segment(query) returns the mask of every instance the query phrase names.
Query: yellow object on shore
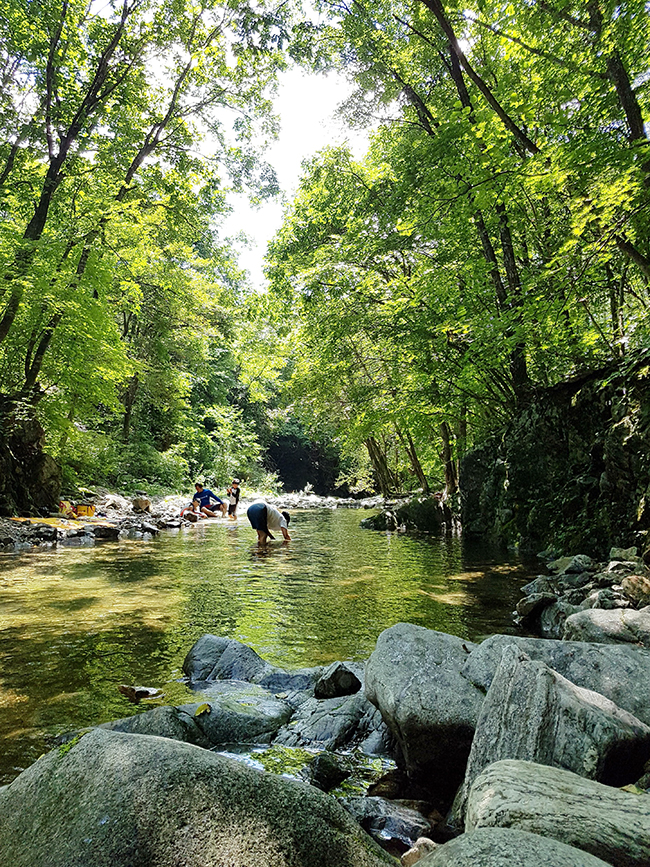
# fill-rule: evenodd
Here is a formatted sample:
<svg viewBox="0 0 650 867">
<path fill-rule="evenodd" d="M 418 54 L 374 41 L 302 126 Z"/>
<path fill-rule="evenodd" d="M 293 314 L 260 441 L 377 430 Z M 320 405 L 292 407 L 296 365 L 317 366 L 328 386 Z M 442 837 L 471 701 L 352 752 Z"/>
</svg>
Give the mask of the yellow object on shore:
<svg viewBox="0 0 650 867">
<path fill-rule="evenodd" d="M 112 527 L 117 526 L 116 522 L 103 518 L 96 517 L 79 519 L 75 516 L 72 518 L 67 518 L 60 514 L 58 517 L 47 518 L 23 517 L 11 517 L 8 520 L 18 523 L 43 524 L 50 526 L 58 527 L 63 529 L 78 528 L 82 527 L 86 525 Z"/>
<path fill-rule="evenodd" d="M 90 503 L 79 503 L 76 507 L 76 512 L 77 516 L 82 517 L 93 517 L 95 513 L 95 506 Z"/>
</svg>

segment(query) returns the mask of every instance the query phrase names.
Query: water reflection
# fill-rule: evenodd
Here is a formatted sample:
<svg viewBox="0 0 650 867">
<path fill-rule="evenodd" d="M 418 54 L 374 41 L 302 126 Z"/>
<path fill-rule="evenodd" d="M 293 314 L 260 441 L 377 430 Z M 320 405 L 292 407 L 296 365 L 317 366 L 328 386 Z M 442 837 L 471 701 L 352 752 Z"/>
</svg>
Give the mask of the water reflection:
<svg viewBox="0 0 650 867">
<path fill-rule="evenodd" d="M 201 524 L 149 543 L 127 541 L 89 549 L 68 549 L 0 557 L 0 780 L 8 781 L 46 749 L 46 735 L 128 715 L 147 708 L 132 706 L 116 689 L 122 683 L 163 688 L 166 702 L 188 701 L 190 692 L 179 681 L 183 657 L 195 639 L 207 632 L 238 638 L 275 664 L 290 668 L 326 663 L 336 659 L 361 660 L 369 655 L 381 630 L 399 621 L 408 621 L 473 640 L 495 631 L 512 631 L 510 615 L 528 573 L 519 565 L 482 548 L 471 548 L 456 539 L 415 539 L 359 530 L 360 512 L 323 510 L 295 514 L 292 521 L 293 541 L 288 545 L 278 540 L 261 549 L 246 522 Z"/>
</svg>

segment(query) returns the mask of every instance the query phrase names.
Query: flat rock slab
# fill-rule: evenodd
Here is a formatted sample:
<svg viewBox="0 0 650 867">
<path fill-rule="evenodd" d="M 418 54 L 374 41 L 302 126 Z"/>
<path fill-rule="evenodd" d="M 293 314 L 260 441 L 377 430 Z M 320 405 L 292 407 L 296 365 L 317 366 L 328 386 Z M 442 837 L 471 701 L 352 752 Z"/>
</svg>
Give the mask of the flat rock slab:
<svg viewBox="0 0 650 867">
<path fill-rule="evenodd" d="M 208 748 L 210 744 L 191 713 L 173 706 L 165 706 L 152 709 L 139 714 L 101 724 L 98 728 L 110 731 L 167 738 Z"/>
<path fill-rule="evenodd" d="M 178 709 L 192 717 L 207 741 L 213 746 L 252 744 L 268 744 L 282 726 L 288 722 L 294 710 L 290 705 L 268 695 L 264 696 L 244 697 L 235 694 L 212 698 L 206 702 L 183 705 Z"/>
<path fill-rule="evenodd" d="M 462 781 L 475 727 L 484 697 L 482 692 L 460 673 L 475 645 L 453 636 L 409 624 L 398 624 L 382 632 L 366 667 L 365 691 L 368 698 L 378 708 L 401 748 L 409 777 L 414 783 L 435 788 L 443 798 L 451 798 Z"/>
<path fill-rule="evenodd" d="M 142 734 L 169 738 L 209 748 L 215 746 L 253 744 L 268 744 L 279 729 L 289 721 L 294 710 L 287 702 L 278 699 L 258 685 L 242 682 L 225 681 L 215 684 L 205 683 L 201 700 L 177 707 L 171 706 L 158 707 L 139 714 L 102 724 L 99 728 L 133 734 Z"/>
<path fill-rule="evenodd" d="M 501 659 L 504 648 L 510 644 L 514 644 L 533 659 L 540 660 L 578 686 L 600 693 L 650 726 L 650 650 L 630 645 L 612 645 L 596 643 L 538 639 L 503 635 L 494 635 L 482 642 L 469 656 L 462 670 L 463 675 L 479 688 L 487 692 Z"/>
<path fill-rule="evenodd" d="M 466 830 L 488 827 L 513 828 L 552 838 L 590 853 L 617 867 L 647 867 L 650 862 L 650 797 L 628 793 L 578 776 L 567 771 L 522 761 L 507 760 L 493 763 L 481 773 L 472 786 L 467 803 Z"/>
<path fill-rule="evenodd" d="M 395 864 L 394 860 L 379 848 L 335 800 L 307 784 L 260 772 L 195 746 L 171 740 L 94 729 L 73 745 L 52 751 L 29 768 L 0 793 L 0 864 L 16 867 L 172 867 L 191 864 L 206 867 L 372 867 Z"/>
<path fill-rule="evenodd" d="M 630 609 L 622 609 L 606 610 L 594 608 L 578 612 L 568 617 L 565 624 L 563 637 L 567 640 L 613 644 L 620 643 L 629 643 L 650 648 L 650 605 L 640 610 Z"/>
<path fill-rule="evenodd" d="M 521 831 L 497 828 L 485 828 L 464 834 L 445 844 L 437 847 L 435 851 L 418 862 L 419 867 L 505 867 L 588 867 L 611 867 L 602 860 L 558 841 Z"/>
<path fill-rule="evenodd" d="M 505 649 L 481 711 L 461 792 L 454 805 L 454 816 L 461 821 L 466 799 L 473 782 L 488 765 L 503 759 L 520 759 L 566 769 L 585 777 L 620 786 L 637 780 L 650 753 L 650 728 L 603 696 L 577 686 L 541 662 L 532 660 L 514 645 L 509 645 Z"/>
</svg>

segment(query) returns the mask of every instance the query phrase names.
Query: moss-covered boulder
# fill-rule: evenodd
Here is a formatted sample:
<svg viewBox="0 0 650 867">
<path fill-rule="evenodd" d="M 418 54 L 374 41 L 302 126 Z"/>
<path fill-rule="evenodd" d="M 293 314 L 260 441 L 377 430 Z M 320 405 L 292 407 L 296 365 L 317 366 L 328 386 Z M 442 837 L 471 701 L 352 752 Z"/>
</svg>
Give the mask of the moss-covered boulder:
<svg viewBox="0 0 650 867">
<path fill-rule="evenodd" d="M 333 798 L 306 784 L 262 772 L 187 743 L 162 738 L 96 730 L 38 760 L 0 793 L 0 864 L 23 867 L 178 867 L 183 864 L 209 867 L 368 867 L 396 864 L 365 833 Z"/>
</svg>

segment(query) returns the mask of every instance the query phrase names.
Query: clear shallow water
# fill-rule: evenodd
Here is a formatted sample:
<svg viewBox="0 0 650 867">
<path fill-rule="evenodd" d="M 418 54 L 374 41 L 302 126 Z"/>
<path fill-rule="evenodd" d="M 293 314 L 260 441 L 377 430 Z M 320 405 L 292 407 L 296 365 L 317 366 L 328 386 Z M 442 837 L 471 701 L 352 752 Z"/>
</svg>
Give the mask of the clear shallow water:
<svg viewBox="0 0 650 867">
<path fill-rule="evenodd" d="M 163 688 L 165 704 L 187 701 L 191 694 L 179 680 L 183 658 L 195 640 L 207 632 L 239 639 L 276 665 L 293 668 L 369 657 L 380 631 L 402 620 L 476 640 L 494 632 L 514 632 L 510 615 L 530 574 L 517 560 L 482 547 L 471 547 L 457 539 L 413 538 L 359 529 L 359 521 L 368 513 L 344 509 L 294 512 L 291 544 L 272 543 L 266 551 L 259 550 L 245 517 L 235 524 L 217 520 L 147 542 L 124 541 L 91 548 L 67 548 L 0 556 L 0 783 L 9 781 L 47 749 L 52 735 L 149 709 L 147 701 L 136 707 L 117 691 L 120 683 Z"/>
</svg>

